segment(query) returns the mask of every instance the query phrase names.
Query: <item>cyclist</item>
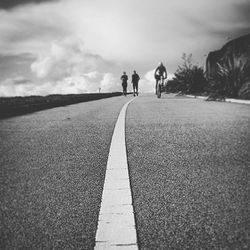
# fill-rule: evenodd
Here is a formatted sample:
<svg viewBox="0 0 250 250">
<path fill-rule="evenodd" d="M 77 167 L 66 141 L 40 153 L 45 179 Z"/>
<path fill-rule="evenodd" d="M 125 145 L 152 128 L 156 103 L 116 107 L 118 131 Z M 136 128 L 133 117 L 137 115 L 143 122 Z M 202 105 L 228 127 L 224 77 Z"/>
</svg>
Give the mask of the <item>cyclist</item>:
<svg viewBox="0 0 250 250">
<path fill-rule="evenodd" d="M 167 72 L 166 68 L 161 61 L 155 71 L 154 76 L 156 80 L 156 95 L 157 93 L 157 87 L 158 83 L 162 76 L 163 77 L 164 77 L 165 80 L 167 77 Z"/>
<path fill-rule="evenodd" d="M 134 97 L 136 94 L 138 97 L 138 83 L 140 79 L 139 75 L 137 74 L 135 70 L 134 69 L 134 73 L 132 75 L 133 92 Z"/>
<path fill-rule="evenodd" d="M 123 72 L 123 75 L 121 76 L 123 91 L 123 95 L 126 96 L 127 94 L 127 87 L 128 75 L 127 77 L 126 72 Z"/>
</svg>

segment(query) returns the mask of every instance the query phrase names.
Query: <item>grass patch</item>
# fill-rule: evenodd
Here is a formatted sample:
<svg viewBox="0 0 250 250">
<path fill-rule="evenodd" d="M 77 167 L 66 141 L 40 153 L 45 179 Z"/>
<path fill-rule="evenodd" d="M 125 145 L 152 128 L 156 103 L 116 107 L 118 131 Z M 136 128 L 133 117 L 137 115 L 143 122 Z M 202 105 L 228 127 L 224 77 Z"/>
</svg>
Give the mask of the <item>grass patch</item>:
<svg viewBox="0 0 250 250">
<path fill-rule="evenodd" d="M 38 96 L 16 97 L 0 97 L 0 119 L 3 118 L 19 115 L 33 112 L 41 110 L 73 104 L 101 99 L 106 98 L 117 96 L 121 96 L 123 94 L 120 92 L 116 92 L 112 93 L 101 93 L 79 94 L 58 95 Z"/>
</svg>

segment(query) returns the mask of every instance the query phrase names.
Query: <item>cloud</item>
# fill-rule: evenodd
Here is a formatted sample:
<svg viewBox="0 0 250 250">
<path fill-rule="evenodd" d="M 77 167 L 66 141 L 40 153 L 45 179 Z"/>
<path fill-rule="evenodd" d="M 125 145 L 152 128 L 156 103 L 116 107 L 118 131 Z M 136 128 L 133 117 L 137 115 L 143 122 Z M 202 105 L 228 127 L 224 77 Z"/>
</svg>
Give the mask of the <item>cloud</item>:
<svg viewBox="0 0 250 250">
<path fill-rule="evenodd" d="M 81 39 L 73 37 L 68 37 L 62 40 L 52 42 L 49 50 L 45 53 L 40 54 L 31 64 L 30 68 L 33 73 L 32 81 L 30 80 L 25 81 L 25 77 L 21 76 L 6 79 L 0 82 L 0 96 L 17 96 L 38 95 L 61 94 L 72 94 L 96 92 L 111 92 L 120 91 L 120 80 L 111 72 L 116 69 L 116 65 L 109 61 L 105 60 L 100 56 L 89 52 L 85 49 L 83 41 Z M 21 59 L 17 56 L 11 56 L 12 59 Z M 26 60 L 25 56 L 29 58 L 28 55 L 23 55 Z"/>
<path fill-rule="evenodd" d="M 244 1 L 235 2 L 233 6 L 234 7 L 236 11 L 236 15 L 238 19 L 238 21 L 245 25 L 245 26 L 249 25 L 250 21 L 250 15 L 249 17 L 250 9 L 250 2 L 247 0 L 242 0 Z"/>
<path fill-rule="evenodd" d="M 31 54 L 27 53 L 22 53 L 20 54 L 15 55 L 9 54 L 0 54 L 0 82 L 8 78 L 14 78 L 19 76 L 22 75 L 27 78 L 30 78 L 30 67 L 31 63 L 35 60 L 35 56 Z"/>
<path fill-rule="evenodd" d="M 53 80 L 59 80 L 71 76 L 77 76 L 95 71 L 98 69 L 98 71 L 102 72 L 111 68 L 115 66 L 111 62 L 104 60 L 101 56 L 87 52 L 84 47 L 84 43 L 80 39 L 72 38 L 67 38 L 60 41 L 55 41 L 51 43 L 51 47 L 49 51 L 45 54 L 39 56 L 36 61 L 31 64 L 31 70 L 35 73 L 38 78 Z M 88 75 L 91 77 L 94 75 Z"/>
<path fill-rule="evenodd" d="M 31 81 L 20 76 L 20 77 L 5 80 L 0 83 L 0 96 L 20 96 L 39 95 L 62 94 L 70 94 L 93 93 L 98 93 L 100 90 L 102 93 L 109 92 L 114 92 L 121 91 L 121 87 L 118 80 L 116 78 L 112 73 L 103 73 L 91 72 L 86 75 L 66 77 L 60 80 L 52 81 L 48 81 L 40 83 L 35 83 Z"/>
<path fill-rule="evenodd" d="M 36 4 L 44 2 L 59 1 L 57 0 L 1 0 L 0 5 L 0 9 L 10 9 L 15 7 L 18 6 L 26 4 Z"/>
<path fill-rule="evenodd" d="M 101 82 L 100 88 L 102 92 L 112 92 L 121 91 L 121 86 L 120 82 L 114 75 L 110 73 L 106 73 L 106 75 L 105 73 Z"/>
<path fill-rule="evenodd" d="M 26 77 L 17 77 L 13 79 L 12 80 L 13 84 L 15 85 L 19 85 L 30 84 L 31 82 L 31 80 L 29 79 L 24 78 Z"/>
<path fill-rule="evenodd" d="M 149 71 L 143 76 L 139 82 L 139 92 L 148 93 L 154 92 L 155 88 L 155 84 L 154 71 L 156 70 L 151 70 Z"/>
<path fill-rule="evenodd" d="M 11 54 L 19 54 L 23 53 L 36 54 L 47 51 L 49 46 L 52 41 L 62 39 L 72 34 L 71 30 L 72 28 L 68 19 L 61 15 L 58 1 L 52 3 L 42 4 L 41 6 L 33 5 L 26 5 L 11 11 L 0 11 L 0 31 L 1 35 L 0 44 L 0 51 Z"/>
<path fill-rule="evenodd" d="M 47 93 L 44 87 L 50 87 L 54 91 L 64 92 L 60 86 L 64 86 L 67 91 L 97 90 L 103 80 L 102 89 L 113 89 L 109 86 L 119 87 L 119 77 L 123 70 L 130 72 L 135 68 L 142 76 L 141 87 L 148 91 L 154 87 L 154 81 L 148 79 L 148 69 L 154 68 L 159 61 L 163 61 L 167 68 L 169 73 L 174 73 L 181 61 L 182 52 L 193 53 L 194 61 L 201 65 L 205 64 L 205 56 L 209 51 L 221 48 L 227 41 L 227 36 L 233 38 L 249 32 L 250 19 L 248 12 L 250 4 L 248 0 L 212 0 L 208 1 L 190 0 L 177 0 L 173 1 L 159 0 L 155 1 L 151 0 L 126 0 L 122 1 L 112 0 L 83 0 L 39 1 L 26 0 L 14 1 L 7 0 L 0 3 L 0 32 L 1 36 L 0 43 L 0 51 L 19 57 L 20 64 L 5 57 L 0 65 L 0 81 L 7 79 L 14 79 L 20 75 L 32 81 L 34 93 Z M 24 54 L 32 55 L 32 60 L 20 60 Z M 74 84 L 70 85 L 66 79 L 74 79 Z M 25 88 L 29 94 L 31 90 L 25 85 Z M 112 82 L 111 86 L 108 81 Z"/>
<path fill-rule="evenodd" d="M 26 78 L 22 76 L 17 76 L 19 77 L 12 78 L 8 78 L 1 82 L 0 81 L 0 85 L 4 86 L 5 85 L 23 85 L 30 84 L 31 82 L 31 80 Z"/>
<path fill-rule="evenodd" d="M 22 76 L 18 76 L 20 77 L 10 78 L 8 78 L 3 81 L 0 82 L 0 96 L 6 97 L 13 96 L 22 96 L 27 95 L 27 92 L 31 93 L 32 92 L 28 90 L 31 90 L 33 87 L 32 82 L 28 79 Z"/>
<path fill-rule="evenodd" d="M 185 1 L 181 0 L 171 1 L 160 0 L 156 2 L 151 0 L 145 0 L 143 5 L 139 0 L 128 0 L 124 1 L 108 0 L 83 1 L 79 0 L 65 0 L 56 2 L 45 2 L 39 6 L 33 5 L 23 6 L 10 13 L 2 13 L 0 26 L 1 38 L 0 47 L 20 53 L 31 49 L 32 53 L 48 50 L 47 44 L 54 40 L 58 40 L 68 36 L 80 36 L 84 40 L 86 48 L 92 53 L 97 54 L 107 59 L 118 61 L 123 64 L 132 63 L 144 65 L 143 70 L 145 70 L 160 60 L 166 60 L 169 64 L 168 68 L 173 72 L 176 68 L 177 60 L 183 52 L 189 53 L 193 52 L 194 56 L 201 56 L 225 42 L 225 33 L 233 37 L 246 30 L 249 25 L 244 7 L 248 6 L 246 0 L 215 0 L 205 1 L 191 0 Z M 246 18 L 242 21 L 241 13 L 245 13 Z"/>
</svg>

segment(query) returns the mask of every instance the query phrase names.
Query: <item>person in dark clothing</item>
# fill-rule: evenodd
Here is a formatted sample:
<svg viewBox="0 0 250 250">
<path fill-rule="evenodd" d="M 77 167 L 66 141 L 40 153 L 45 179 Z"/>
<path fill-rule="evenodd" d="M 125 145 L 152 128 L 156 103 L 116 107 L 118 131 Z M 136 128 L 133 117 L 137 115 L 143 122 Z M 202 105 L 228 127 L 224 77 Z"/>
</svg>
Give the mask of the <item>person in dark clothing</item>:
<svg viewBox="0 0 250 250">
<path fill-rule="evenodd" d="M 137 74 L 135 70 L 134 69 L 134 73 L 132 75 L 133 92 L 134 97 L 136 94 L 138 97 L 138 83 L 140 79 L 139 75 Z"/>
<path fill-rule="evenodd" d="M 160 77 L 164 77 L 165 80 L 167 77 L 167 72 L 166 68 L 161 61 L 155 71 L 154 75 L 156 80 L 156 89 L 157 91 L 157 87 L 159 80 L 162 78 Z"/>
<path fill-rule="evenodd" d="M 121 77 L 123 90 L 123 95 L 126 96 L 127 94 L 127 87 L 128 75 L 127 77 L 126 73 L 125 71 Z"/>
</svg>

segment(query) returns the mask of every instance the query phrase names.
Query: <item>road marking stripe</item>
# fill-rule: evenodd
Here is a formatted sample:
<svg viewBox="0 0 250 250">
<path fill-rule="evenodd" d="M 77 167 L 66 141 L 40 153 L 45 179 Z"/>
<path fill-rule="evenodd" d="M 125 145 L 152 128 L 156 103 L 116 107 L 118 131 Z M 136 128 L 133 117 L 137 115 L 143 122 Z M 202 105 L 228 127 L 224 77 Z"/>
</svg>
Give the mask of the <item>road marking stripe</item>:
<svg viewBox="0 0 250 250">
<path fill-rule="evenodd" d="M 113 134 L 110 148 L 105 179 L 100 212 L 98 222 L 98 226 L 96 235 L 95 250 L 112 249 L 125 249 L 138 250 L 135 222 L 130 185 L 127 161 L 125 138 L 125 119 L 127 106 L 136 98 L 134 98 L 126 103 L 121 110 L 116 123 Z"/>
</svg>

